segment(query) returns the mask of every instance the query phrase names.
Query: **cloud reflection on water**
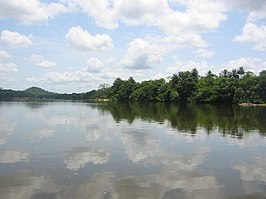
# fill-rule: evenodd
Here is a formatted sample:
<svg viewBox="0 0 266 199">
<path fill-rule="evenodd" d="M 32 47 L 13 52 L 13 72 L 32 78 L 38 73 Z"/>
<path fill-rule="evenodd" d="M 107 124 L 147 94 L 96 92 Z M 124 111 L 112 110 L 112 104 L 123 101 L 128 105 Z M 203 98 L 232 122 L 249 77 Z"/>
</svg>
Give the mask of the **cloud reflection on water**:
<svg viewBox="0 0 266 199">
<path fill-rule="evenodd" d="M 24 162 L 29 160 L 29 153 L 25 151 L 19 150 L 6 150 L 4 151 L 0 151 L 0 163 L 11 163 Z"/>
<path fill-rule="evenodd" d="M 16 124 L 15 122 L 11 122 L 7 120 L 0 118 L 0 145 L 6 143 L 7 138 L 11 135 L 12 135 L 14 131 L 16 128 Z"/>
<path fill-rule="evenodd" d="M 52 138 L 50 137 L 54 136 L 55 132 L 53 129 L 43 128 L 39 129 L 38 129 L 32 133 L 29 137 L 29 139 L 33 142 L 38 142 L 36 143 L 40 142 L 45 139 Z"/>
<path fill-rule="evenodd" d="M 87 163 L 98 164 L 103 164 L 109 161 L 110 157 L 110 153 L 105 150 L 100 149 L 96 150 L 91 148 L 81 147 L 80 148 L 76 148 L 72 151 L 68 152 L 64 159 L 64 163 L 65 163 L 67 168 L 71 170 L 76 171 L 81 168 L 84 168 Z"/>
<path fill-rule="evenodd" d="M 60 190 L 61 190 L 60 186 L 56 185 L 52 182 L 50 178 L 43 176 L 28 170 L 19 170 L 7 176 L 0 176 L 0 185 L 1 183 L 0 192 L 0 199 L 30 199 L 34 198 L 34 195 L 39 192 L 55 193 Z"/>
</svg>

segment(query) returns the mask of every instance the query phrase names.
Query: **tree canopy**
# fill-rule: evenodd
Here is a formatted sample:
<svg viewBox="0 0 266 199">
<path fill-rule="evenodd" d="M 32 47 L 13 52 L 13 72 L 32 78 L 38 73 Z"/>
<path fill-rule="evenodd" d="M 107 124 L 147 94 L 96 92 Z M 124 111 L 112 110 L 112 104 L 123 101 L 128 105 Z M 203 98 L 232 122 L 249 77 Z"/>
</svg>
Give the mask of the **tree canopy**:
<svg viewBox="0 0 266 199">
<path fill-rule="evenodd" d="M 109 88 L 107 97 L 114 101 L 162 102 L 182 102 L 211 103 L 224 103 L 228 104 L 237 103 L 266 103 L 266 70 L 261 71 L 258 76 L 251 72 L 246 72 L 243 67 L 230 71 L 228 70 L 223 70 L 219 75 L 215 75 L 209 70 L 206 75 L 202 76 L 199 75 L 196 69 L 189 71 L 182 71 L 177 74 L 174 74 L 168 82 L 162 78 L 161 79 L 137 82 L 131 77 L 127 80 L 116 79 L 113 84 Z"/>
</svg>

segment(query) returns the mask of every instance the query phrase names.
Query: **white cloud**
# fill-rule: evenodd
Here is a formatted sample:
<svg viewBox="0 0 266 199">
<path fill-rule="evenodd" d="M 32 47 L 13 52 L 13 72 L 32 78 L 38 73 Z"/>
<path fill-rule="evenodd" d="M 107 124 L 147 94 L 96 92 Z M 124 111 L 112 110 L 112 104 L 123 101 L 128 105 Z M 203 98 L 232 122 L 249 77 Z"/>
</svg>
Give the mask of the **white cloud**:
<svg viewBox="0 0 266 199">
<path fill-rule="evenodd" d="M 240 67 L 244 67 L 245 71 L 249 71 L 253 72 L 257 74 L 266 68 L 266 61 L 262 60 L 261 58 L 251 57 L 244 57 L 235 60 L 231 60 L 226 63 L 219 66 L 215 65 L 213 65 L 204 60 L 202 61 L 196 61 L 192 60 L 184 61 L 176 60 L 174 64 L 166 69 L 165 72 L 160 72 L 154 75 L 152 78 L 159 79 L 157 78 L 165 77 L 164 78 L 172 76 L 174 74 L 176 74 L 181 71 L 191 71 L 195 67 L 198 71 L 200 75 L 204 75 L 210 70 L 215 74 L 219 74 L 222 70 L 226 69 L 229 70 L 236 69 Z"/>
<path fill-rule="evenodd" d="M 161 53 L 157 48 L 146 41 L 142 39 L 136 39 L 131 42 L 130 43 L 126 53 L 124 57 L 121 62 L 121 65 L 131 69 L 147 69 L 152 67 L 158 63 L 162 60 Z"/>
<path fill-rule="evenodd" d="M 26 80 L 30 82 L 39 83 L 44 83 L 61 84 L 78 83 L 84 83 L 95 82 L 100 81 L 101 82 L 105 80 L 101 78 L 97 76 L 96 76 L 90 72 L 88 72 L 83 69 L 81 70 L 73 71 L 59 72 L 53 71 L 46 74 L 39 78 L 33 77 L 27 77 Z"/>
<path fill-rule="evenodd" d="M 250 42 L 255 44 L 254 47 L 256 50 L 260 50 L 265 51 L 266 49 L 266 25 L 257 26 L 256 24 L 251 23 L 247 23 L 243 28 L 242 33 L 241 35 L 237 35 L 234 39 L 234 41 L 241 42 Z"/>
<path fill-rule="evenodd" d="M 0 39 L 1 41 L 2 42 L 12 47 L 17 48 L 23 48 L 28 47 L 32 45 L 32 41 L 31 40 L 28 36 L 22 35 L 17 32 L 12 32 L 7 30 L 3 30 L 1 33 Z"/>
<path fill-rule="evenodd" d="M 21 22 L 25 24 L 31 24 L 36 23 L 43 22 L 61 13 L 67 12 L 68 9 L 62 4 L 58 3 L 51 3 L 49 4 L 43 3 L 38 0 L 11 0 L 5 1 L 7 0 L 0 0 L 0 18 L 9 18 L 14 19 Z"/>
<path fill-rule="evenodd" d="M 13 63 L 5 63 L 7 64 L 0 63 L 0 74 L 7 74 L 16 73 L 18 72 L 18 68 L 17 65 L 16 65 Z"/>
<path fill-rule="evenodd" d="M 192 32 L 196 33 L 203 32 L 210 30 L 213 30 L 218 28 L 221 21 L 225 21 L 226 17 L 223 13 L 224 7 L 219 1 L 201 0 L 197 1 L 190 0 L 186 1 L 186 8 L 185 12 L 175 11 L 172 10 L 170 13 L 163 18 L 158 21 L 160 25 L 166 32 L 171 33 L 178 34 L 183 34 L 187 32 Z"/>
<path fill-rule="evenodd" d="M 261 71 L 266 69 L 266 61 L 264 61 L 260 58 L 250 57 L 243 57 L 238 59 L 229 61 L 224 67 L 224 68 L 229 69 L 235 69 L 241 67 L 242 67 L 247 71 L 251 71 L 257 74 Z"/>
<path fill-rule="evenodd" d="M 196 1 L 190 0 L 181 2 L 185 9 L 184 11 L 173 10 L 169 5 L 166 0 L 158 0 L 154 1 L 147 1 L 148 3 L 141 2 L 137 7 L 131 5 L 132 13 L 137 12 L 140 16 L 136 18 L 132 17 L 130 23 L 137 24 L 142 24 L 146 25 L 148 23 L 158 28 L 163 31 L 167 35 L 167 39 L 178 47 L 182 46 L 183 47 L 192 46 L 202 48 L 206 47 L 207 43 L 202 39 L 201 34 L 208 31 L 212 31 L 218 28 L 221 22 L 225 20 L 227 16 L 223 15 L 224 7 L 220 2 L 216 1 L 204 0 Z M 152 5 L 151 9 L 147 8 L 147 4 Z M 126 23 L 129 22 L 127 18 Z"/>
<path fill-rule="evenodd" d="M 120 2 L 119 1 L 99 0 L 92 0 L 88 1 L 84 0 L 69 0 L 70 4 L 75 7 L 81 10 L 87 14 L 94 19 L 95 23 L 99 26 L 110 29 L 113 29 L 118 27 L 118 23 L 116 21 L 116 8 L 115 10 L 116 4 Z"/>
<path fill-rule="evenodd" d="M 166 0 L 149 0 L 143 1 L 139 0 L 133 2 L 129 0 L 124 0 L 119 6 L 119 10 L 120 18 L 127 24 L 131 24 L 135 25 L 140 24 L 147 24 L 153 25 L 158 27 L 167 33 L 170 34 L 178 35 L 194 33 L 194 34 L 203 31 L 212 30 L 218 28 L 221 21 L 225 20 L 226 16 L 223 14 L 224 8 L 223 4 L 218 1 L 203 0 L 193 1 L 195 0 L 181 1 L 179 2 L 185 7 L 185 11 L 180 11 L 172 9 L 169 5 L 169 2 Z"/>
<path fill-rule="evenodd" d="M 264 0 L 244 0 L 246 1 L 240 0 L 224 0 L 224 5 L 226 6 L 228 10 L 238 10 L 246 12 L 249 12 L 248 21 L 253 21 L 257 19 L 264 18 L 266 17 L 266 1 Z"/>
<path fill-rule="evenodd" d="M 32 76 L 28 76 L 26 79 L 27 81 L 32 83 L 37 84 L 41 87 L 49 85 L 52 86 L 52 89 L 61 89 L 57 92 L 86 92 L 90 90 L 98 88 L 99 84 L 106 83 L 111 84 L 115 78 L 120 77 L 124 79 L 129 78 L 133 74 L 124 71 L 120 71 L 116 69 L 109 69 L 107 68 L 102 71 L 98 73 L 90 71 L 86 71 L 86 66 L 80 70 L 72 71 L 58 72 L 54 71 L 45 74 L 40 77 Z M 135 74 L 138 75 L 138 73 Z"/>
<path fill-rule="evenodd" d="M 103 72 L 106 68 L 103 62 L 102 62 L 97 58 L 91 58 L 86 61 L 86 65 L 83 70 L 87 72 L 94 73 L 98 73 Z"/>
<path fill-rule="evenodd" d="M 112 39 L 109 35 L 105 34 L 97 34 L 94 36 L 90 34 L 87 30 L 83 30 L 81 27 L 77 26 L 75 27 L 70 28 L 66 36 L 66 38 L 68 42 L 70 45 L 83 50 L 89 50 L 87 51 L 96 50 L 106 50 L 112 47 L 113 47 L 112 40 Z"/>
<path fill-rule="evenodd" d="M 77 82 L 81 81 L 80 80 L 80 78 L 73 73 L 69 72 L 62 72 L 64 73 L 56 72 L 50 72 L 46 74 L 39 78 L 38 78 L 31 76 L 26 78 L 27 81 L 34 83 L 46 83 L 61 84 Z"/>
<path fill-rule="evenodd" d="M 43 5 L 43 8 L 48 16 L 48 17 L 53 18 L 59 14 L 69 12 L 69 9 L 67 7 L 60 3 L 49 3 L 51 4 Z"/>
<path fill-rule="evenodd" d="M 177 73 L 181 71 L 191 71 L 194 67 L 198 70 L 200 75 L 204 75 L 210 70 L 215 74 L 219 74 L 223 69 L 227 69 L 229 70 L 236 69 L 243 66 L 246 71 L 251 71 L 257 74 L 266 68 L 266 61 L 264 61 L 260 58 L 250 57 L 245 57 L 234 60 L 231 60 L 227 62 L 227 63 L 220 66 L 212 65 L 206 61 L 205 60 L 198 62 L 193 60 L 183 61 L 177 60 L 175 64 L 174 65 L 167 68 L 164 74 L 161 73 L 157 75 L 156 76 L 157 79 L 160 75 L 165 77 L 170 76 Z"/>
<path fill-rule="evenodd" d="M 145 24 L 156 25 L 157 21 L 157 18 L 163 16 L 169 12 L 169 7 L 167 1 L 163 0 L 145 0 L 147 1 L 139 0 L 134 1 L 127 0 L 123 1 L 122 1 L 119 8 L 119 12 L 120 16 L 125 23 L 133 25 L 141 24 Z"/>
<path fill-rule="evenodd" d="M 200 57 L 205 58 L 209 58 L 213 56 L 214 55 L 214 51 L 209 50 L 202 48 L 195 51 L 195 53 Z"/>
<path fill-rule="evenodd" d="M 266 4 L 264 7 L 264 10 L 252 12 L 249 13 L 248 21 L 252 22 L 258 19 L 265 19 L 266 17 Z"/>
<path fill-rule="evenodd" d="M 10 55 L 5 51 L 1 50 L 0 53 L 0 61 L 4 60 L 11 57 L 11 55 Z"/>
<path fill-rule="evenodd" d="M 77 74 L 69 72 L 65 72 L 61 73 L 57 72 L 49 72 L 48 74 L 44 75 L 44 81 L 46 81 L 56 83 L 68 83 L 80 81 L 80 77 L 78 76 L 77 75 Z"/>
<path fill-rule="evenodd" d="M 43 68 L 50 68 L 56 66 L 56 63 L 52 61 L 47 60 L 46 61 L 42 55 L 40 55 L 32 54 L 30 57 L 25 59 L 26 60 L 38 67 Z"/>
<path fill-rule="evenodd" d="M 263 9 L 266 5 L 266 2 L 263 0 L 245 0 L 245 2 L 244 2 L 241 0 L 225 0 L 224 2 L 229 6 L 232 8 L 240 10 L 250 11 L 254 11 Z"/>
<path fill-rule="evenodd" d="M 203 0 L 193 1 L 195 0 L 182 1 L 178 2 L 186 9 L 180 11 L 172 8 L 167 0 L 139 0 L 135 1 L 127 0 L 122 1 L 120 0 L 94 0 L 90 1 L 78 0 L 68 0 L 93 18 L 98 26 L 114 29 L 118 27 L 118 22 L 121 22 L 127 25 L 148 25 L 159 28 L 161 30 L 177 45 L 182 44 L 186 46 L 190 45 L 198 47 L 206 47 L 206 42 L 202 39 L 200 34 L 208 31 L 212 31 L 219 28 L 220 23 L 226 19 L 226 16 L 223 12 L 225 11 L 224 6 L 221 1 Z"/>
<path fill-rule="evenodd" d="M 189 60 L 184 62 L 180 61 L 176 61 L 176 63 L 172 66 L 167 68 L 166 71 L 168 75 L 171 75 L 177 73 L 181 71 L 190 71 L 195 68 L 198 70 L 201 75 L 205 75 L 208 70 L 213 70 L 211 69 L 215 67 L 210 65 L 209 66 L 208 62 L 204 61 L 198 62 L 191 60 Z"/>
</svg>

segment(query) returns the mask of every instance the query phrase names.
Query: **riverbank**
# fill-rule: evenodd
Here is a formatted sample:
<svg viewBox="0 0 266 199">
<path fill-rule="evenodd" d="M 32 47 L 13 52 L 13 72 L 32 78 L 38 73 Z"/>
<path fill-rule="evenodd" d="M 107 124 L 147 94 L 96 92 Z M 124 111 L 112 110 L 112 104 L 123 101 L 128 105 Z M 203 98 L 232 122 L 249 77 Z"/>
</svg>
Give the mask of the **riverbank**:
<svg viewBox="0 0 266 199">
<path fill-rule="evenodd" d="M 261 104 L 247 103 L 242 103 L 238 105 L 247 107 L 251 106 L 261 106 L 266 107 L 266 104 Z"/>
</svg>

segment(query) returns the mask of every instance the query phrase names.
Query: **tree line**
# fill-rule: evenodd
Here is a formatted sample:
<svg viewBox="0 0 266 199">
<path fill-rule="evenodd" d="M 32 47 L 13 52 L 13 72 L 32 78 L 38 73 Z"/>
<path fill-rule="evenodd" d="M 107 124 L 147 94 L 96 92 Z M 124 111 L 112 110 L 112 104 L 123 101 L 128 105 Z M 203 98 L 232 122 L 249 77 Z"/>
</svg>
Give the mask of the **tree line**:
<svg viewBox="0 0 266 199">
<path fill-rule="evenodd" d="M 138 102 L 179 102 L 184 103 L 193 102 L 197 103 L 220 104 L 251 103 L 266 103 L 266 70 L 261 71 L 258 75 L 248 71 L 246 72 L 243 67 L 231 70 L 224 70 L 218 75 L 216 75 L 209 70 L 206 75 L 200 76 L 196 68 L 190 71 L 183 71 L 171 76 L 169 81 L 162 78 L 160 79 L 138 82 L 136 82 L 131 76 L 128 80 L 123 80 L 120 78 L 115 79 L 112 85 L 105 84 L 101 84 L 97 90 L 94 90 L 84 93 L 60 94 L 46 91 L 40 88 L 34 87 L 21 91 L 19 91 L 0 89 L 0 99 L 12 99 L 16 98 L 29 99 L 53 99 L 76 100 L 88 100 L 99 101 L 106 100 L 123 102 L 127 101 Z"/>
<path fill-rule="evenodd" d="M 78 93 L 66 94 L 68 93 L 61 94 L 47 91 L 41 88 L 35 87 L 31 87 L 29 88 L 21 91 L 17 91 L 9 89 L 0 89 L 0 100 L 47 100 L 79 100 L 92 99 L 96 99 L 97 98 L 93 95 L 96 93 L 96 90 L 91 91 L 86 93 Z"/>
<path fill-rule="evenodd" d="M 201 77 L 196 69 L 189 71 L 183 71 L 173 75 L 168 82 L 162 78 L 161 79 L 137 82 L 131 77 L 127 80 L 123 80 L 119 78 L 116 79 L 111 86 L 101 86 L 97 91 L 98 98 L 107 98 L 113 101 L 125 101 L 148 102 L 182 102 L 211 103 L 215 104 L 222 103 L 230 104 L 237 103 L 266 103 L 266 71 L 264 70 L 257 75 L 251 72 L 246 72 L 243 67 L 231 70 L 223 70 L 218 76 L 209 71 L 205 75 Z"/>
</svg>

